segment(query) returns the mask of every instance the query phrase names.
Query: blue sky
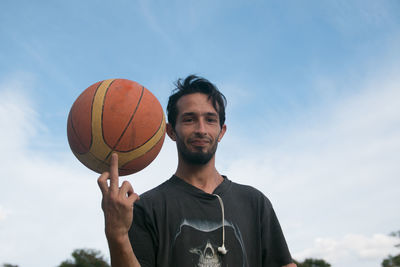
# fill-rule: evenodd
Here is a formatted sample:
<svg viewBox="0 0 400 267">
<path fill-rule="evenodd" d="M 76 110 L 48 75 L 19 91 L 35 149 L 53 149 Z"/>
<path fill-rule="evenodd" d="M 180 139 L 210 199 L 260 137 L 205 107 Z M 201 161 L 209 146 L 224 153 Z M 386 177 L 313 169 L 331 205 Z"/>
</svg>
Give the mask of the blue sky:
<svg viewBox="0 0 400 267">
<path fill-rule="evenodd" d="M 335 266 L 377 266 L 388 253 L 399 253 L 392 247 L 397 241 L 387 236 L 389 232 L 399 230 L 400 215 L 395 212 L 400 201 L 398 160 L 400 149 L 400 109 L 397 102 L 400 97 L 400 3 L 394 0 L 372 1 L 366 0 L 338 1 L 145 1 L 22 1 L 0 0 L 0 123 L 4 128 L 0 133 L 2 182 L 0 189 L 0 263 L 7 262 L 24 266 L 55 266 L 68 257 L 74 248 L 89 247 L 100 249 L 107 255 L 107 245 L 104 237 L 99 191 L 96 184 L 97 175 L 85 169 L 70 152 L 66 137 L 66 119 L 72 103 L 83 90 L 95 82 L 110 78 L 127 78 L 143 84 L 157 96 L 164 107 L 176 79 L 195 72 L 217 84 L 228 98 L 227 119 L 228 131 L 217 152 L 218 169 L 235 181 L 256 186 L 270 198 L 275 207 L 294 257 L 300 260 L 310 256 L 324 258 Z M 140 173 L 129 178 L 137 192 L 141 193 L 165 180 L 174 172 L 176 164 L 174 144 L 168 139 L 155 162 Z M 46 250 L 50 256 L 43 258 L 42 252 Z"/>
</svg>

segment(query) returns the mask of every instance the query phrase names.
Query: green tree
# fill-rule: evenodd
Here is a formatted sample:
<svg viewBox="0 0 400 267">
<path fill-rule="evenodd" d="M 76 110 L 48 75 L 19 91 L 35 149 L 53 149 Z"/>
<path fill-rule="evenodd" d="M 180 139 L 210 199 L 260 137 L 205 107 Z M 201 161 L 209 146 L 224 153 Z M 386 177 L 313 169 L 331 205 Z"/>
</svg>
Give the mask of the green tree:
<svg viewBox="0 0 400 267">
<path fill-rule="evenodd" d="M 400 231 L 396 231 L 398 232 L 393 232 L 388 235 L 395 237 L 396 237 L 400 239 Z M 400 243 L 398 244 L 396 244 L 395 247 L 400 247 Z"/>
<path fill-rule="evenodd" d="M 397 254 L 399 255 L 393 256 L 389 255 L 388 258 L 384 259 L 382 263 L 382 267 L 400 267 L 400 254 Z"/>
<path fill-rule="evenodd" d="M 304 262 L 300 262 L 294 261 L 294 262 L 297 266 L 298 267 L 331 267 L 331 264 L 322 259 L 318 259 L 308 258 L 303 261 Z"/>
<path fill-rule="evenodd" d="M 382 261 L 381 267 L 400 267 L 400 254 L 399 254 L 395 256 L 390 255 Z M 396 231 L 398 232 L 393 232 L 388 235 L 395 237 L 396 237 L 400 239 L 400 231 Z M 398 244 L 396 244 L 395 247 L 400 247 L 400 243 Z"/>
<path fill-rule="evenodd" d="M 91 249 L 77 249 L 73 251 L 72 256 L 73 260 L 67 260 L 62 262 L 58 267 L 111 267 L 108 263 L 104 258 L 100 251 L 95 250 Z"/>
</svg>

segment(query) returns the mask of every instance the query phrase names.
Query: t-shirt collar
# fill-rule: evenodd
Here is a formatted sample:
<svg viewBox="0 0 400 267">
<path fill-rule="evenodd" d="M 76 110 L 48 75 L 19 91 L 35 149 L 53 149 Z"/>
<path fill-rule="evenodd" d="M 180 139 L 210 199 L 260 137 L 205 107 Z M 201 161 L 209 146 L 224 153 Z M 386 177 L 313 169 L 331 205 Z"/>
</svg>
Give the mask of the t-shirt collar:
<svg viewBox="0 0 400 267">
<path fill-rule="evenodd" d="M 224 192 L 226 192 L 229 188 L 231 184 L 231 181 L 224 175 L 222 175 L 223 179 L 222 183 L 219 184 L 212 194 L 209 194 L 187 182 L 175 175 L 174 175 L 170 178 L 170 182 L 171 182 L 178 187 L 183 190 L 184 190 L 189 193 L 194 194 L 198 196 L 210 198 L 214 199 L 216 197 L 212 195 L 214 194 L 218 194 L 219 196 L 223 196 Z"/>
</svg>

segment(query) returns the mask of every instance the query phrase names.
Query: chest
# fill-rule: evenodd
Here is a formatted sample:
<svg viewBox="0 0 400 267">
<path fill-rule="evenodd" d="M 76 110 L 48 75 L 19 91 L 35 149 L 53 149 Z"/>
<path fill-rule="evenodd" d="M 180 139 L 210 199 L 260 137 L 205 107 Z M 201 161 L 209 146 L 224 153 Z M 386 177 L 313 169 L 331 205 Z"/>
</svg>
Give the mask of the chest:
<svg viewBox="0 0 400 267">
<path fill-rule="evenodd" d="M 162 202 L 159 207 L 155 207 L 153 215 L 159 242 L 158 251 L 158 255 L 169 255 L 170 266 L 207 266 L 211 267 L 228 266 L 248 266 L 249 253 L 254 253 L 256 247 L 260 248 L 262 226 L 260 223 L 259 213 L 252 203 L 237 203 L 228 199 L 223 200 L 223 206 L 218 199 L 179 199 L 171 197 L 171 198 Z M 218 248 L 224 243 L 228 253 L 225 255 L 219 253 Z"/>
</svg>

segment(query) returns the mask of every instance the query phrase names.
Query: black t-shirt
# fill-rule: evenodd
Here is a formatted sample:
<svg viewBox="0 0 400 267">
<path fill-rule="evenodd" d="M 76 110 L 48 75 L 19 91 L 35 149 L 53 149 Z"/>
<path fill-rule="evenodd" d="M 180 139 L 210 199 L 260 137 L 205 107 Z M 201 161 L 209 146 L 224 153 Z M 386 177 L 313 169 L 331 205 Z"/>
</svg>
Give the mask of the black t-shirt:
<svg viewBox="0 0 400 267">
<path fill-rule="evenodd" d="M 133 222 L 129 234 L 133 250 L 142 267 L 156 266 L 187 267 L 191 266 L 202 267 L 268 267 L 282 266 L 292 262 L 291 256 L 275 213 L 269 200 L 259 191 L 249 186 L 236 184 L 225 177 L 223 182 L 218 186 L 212 194 L 208 194 L 177 177 L 173 177 L 157 187 L 141 195 L 140 200 L 135 203 Z M 228 252 L 224 255 L 218 252 L 218 247 L 222 245 L 223 234 L 222 219 L 222 207 L 217 197 L 213 194 L 219 195 L 223 201 L 224 212 L 225 246 Z"/>
</svg>

